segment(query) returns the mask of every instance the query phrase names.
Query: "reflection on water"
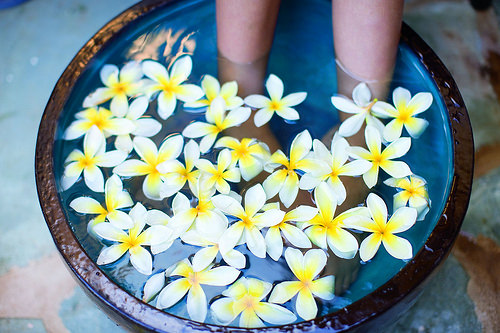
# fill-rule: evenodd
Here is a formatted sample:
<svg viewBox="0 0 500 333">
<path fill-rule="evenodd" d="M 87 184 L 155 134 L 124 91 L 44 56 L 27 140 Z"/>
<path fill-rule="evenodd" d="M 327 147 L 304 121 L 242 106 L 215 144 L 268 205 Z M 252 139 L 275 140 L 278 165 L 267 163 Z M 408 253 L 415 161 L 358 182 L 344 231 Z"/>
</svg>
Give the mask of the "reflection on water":
<svg viewBox="0 0 500 333">
<path fill-rule="evenodd" d="M 267 143 L 272 153 L 281 148 L 288 157 L 291 142 L 301 131 L 308 130 L 313 137 L 329 143 L 339 123 L 339 116 L 330 102 L 331 95 L 343 89 L 337 86 L 337 76 L 330 33 L 322 37 L 315 32 L 330 30 L 330 15 L 326 1 L 307 2 L 291 1 L 292 5 L 284 8 L 278 22 L 275 40 L 266 66 L 246 67 L 241 75 L 227 73 L 218 58 L 215 40 L 214 7 L 211 2 L 189 1 L 162 9 L 141 19 L 139 23 L 127 31 L 127 37 L 112 41 L 112 46 L 102 52 L 77 84 L 60 119 L 60 131 L 64 131 L 74 119 L 74 114 L 82 109 L 80 104 L 87 94 L 103 85 L 98 75 L 103 63 L 116 64 L 121 68 L 128 61 L 156 60 L 169 69 L 176 60 L 186 55 L 193 56 L 193 69 L 187 82 L 200 85 L 205 73 L 224 81 L 236 80 L 240 86 L 240 98 L 252 93 L 265 94 L 264 80 L 270 74 L 275 74 L 282 78 L 285 86 L 285 95 L 294 92 L 308 91 L 307 99 L 297 108 L 301 121 L 289 122 L 275 115 L 266 126 L 256 128 L 253 123 L 254 112 L 249 121 L 242 126 L 233 128 L 223 134 L 239 138 L 254 137 Z M 442 102 L 432 81 L 418 62 L 418 58 L 405 45 L 401 44 L 394 79 L 387 89 L 403 86 L 412 92 L 431 91 L 435 101 L 424 117 L 431 123 L 423 136 L 412 143 L 412 148 L 404 159 L 411 167 L 413 172 L 428 180 L 433 206 L 425 220 L 417 223 L 413 229 L 401 235 L 410 241 L 416 254 L 436 223 L 449 188 L 451 152 L 449 146 L 449 132 Z M 359 299 L 379 287 L 400 270 L 405 263 L 391 257 L 382 249 L 372 261 L 361 266 L 356 280 L 342 296 L 329 301 L 318 301 L 320 316 L 335 311 Z M 67 207 L 72 200 L 83 195 L 91 196 L 102 202 L 104 196 L 90 192 L 81 179 L 73 187 L 61 193 L 61 199 L 74 232 L 93 260 L 97 259 L 103 245 L 94 237 L 90 237 L 87 232 L 88 215 L 82 215 Z M 294 279 L 283 256 L 276 262 L 269 258 L 257 258 L 242 244 L 236 248 L 246 256 L 247 266 L 242 270 L 247 277 L 255 277 L 274 283 Z M 133 295 L 142 299 L 142 291 L 148 277 L 136 272 L 129 263 L 129 254 L 102 268 L 108 276 Z M 157 101 L 152 101 L 145 114 L 161 122 L 163 128 L 152 139 L 158 146 L 168 134 L 180 132 L 193 121 L 206 121 L 204 113 L 185 112 L 180 102 L 170 118 L 161 121 L 157 114 Z M 200 248 L 186 244 L 177 239 L 169 250 L 154 256 L 153 273 L 161 272 L 172 264 L 187 257 L 191 258 Z M 125 186 L 135 202 L 140 201 L 149 209 L 160 209 L 172 216 L 172 199 L 152 200 L 146 197 L 141 189 L 143 177 L 122 177 Z M 82 145 L 83 139 L 69 141 L 58 140 L 55 151 L 56 177 L 60 179 L 64 171 L 64 160 L 73 149 Z M 379 184 L 373 190 L 385 200 L 391 214 L 393 189 Z M 165 311 L 188 318 L 185 305 L 181 302 Z M 221 293 L 226 287 L 203 287 L 209 301 Z M 304 197 L 297 200 L 312 205 L 311 194 L 303 190 Z M 242 194 L 251 184 L 243 186 L 233 185 L 231 189 Z M 215 163 L 217 158 L 213 150 L 204 157 Z M 258 182 L 262 182 L 270 173 L 262 172 Z M 293 310 L 295 301 L 284 303 L 287 308 Z M 108 138 L 108 150 L 114 149 L 112 138 Z M 259 89 L 245 88 L 245 81 Z M 135 151 L 128 158 L 141 159 Z M 105 177 L 110 177 L 111 169 L 105 169 Z M 183 190 L 188 195 L 190 190 L 186 184 Z M 214 322 L 210 313 L 206 322 Z M 365 186 L 361 181 L 351 186 Z M 179 14 L 179 8 L 183 9 L 185 14 Z M 193 204 L 197 200 L 190 195 Z M 295 10 L 303 14 L 298 17 Z"/>
</svg>

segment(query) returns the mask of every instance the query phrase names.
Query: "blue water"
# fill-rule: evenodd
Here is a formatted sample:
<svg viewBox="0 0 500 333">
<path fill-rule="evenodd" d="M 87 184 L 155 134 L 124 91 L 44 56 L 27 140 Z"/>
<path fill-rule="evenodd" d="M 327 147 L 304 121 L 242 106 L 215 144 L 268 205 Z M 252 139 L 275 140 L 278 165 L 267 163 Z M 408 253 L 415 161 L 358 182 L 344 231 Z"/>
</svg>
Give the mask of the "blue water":
<svg viewBox="0 0 500 333">
<path fill-rule="evenodd" d="M 153 57 L 162 63 L 171 63 L 172 53 L 165 52 L 170 50 L 192 53 L 194 67 L 189 81 L 199 84 L 203 74 L 217 75 L 217 55 L 215 35 L 215 10 L 213 1 L 191 1 L 176 2 L 142 18 L 116 36 L 91 62 L 76 84 L 60 117 L 54 154 L 56 180 L 62 176 L 64 160 L 71 150 L 81 147 L 83 139 L 68 141 L 61 140 L 63 132 L 74 119 L 74 114 L 81 110 L 82 102 L 86 95 L 101 85 L 99 71 L 103 65 L 109 63 L 121 66 L 132 58 L 140 60 Z M 337 91 L 333 46 L 331 38 L 331 14 L 329 1 L 318 0 L 308 1 L 283 1 L 274 42 L 269 61 L 268 72 L 278 75 L 285 82 L 285 94 L 300 91 L 308 91 L 308 98 L 298 109 L 302 118 L 297 124 L 287 124 L 275 116 L 270 125 L 283 147 L 287 147 L 294 135 L 307 128 L 315 138 L 320 138 L 331 128 L 338 125 L 338 115 L 330 103 L 330 97 Z M 405 45 L 400 45 L 394 80 L 391 87 L 404 86 L 414 94 L 421 91 L 430 91 L 434 97 L 434 103 L 422 116 L 431 123 L 420 139 L 413 140 L 411 150 L 404 158 L 414 172 L 428 181 L 432 207 L 425 220 L 419 222 L 410 230 L 400 235 L 408 239 L 413 246 L 414 254 L 420 249 L 436 224 L 442 210 L 450 188 L 453 171 L 450 128 L 445 106 L 433 81 L 414 53 Z M 358 278 L 345 294 L 320 306 L 320 314 L 327 314 L 363 297 L 383 284 L 393 276 L 404 266 L 405 262 L 391 258 L 382 247 L 371 262 L 362 265 Z M 87 194 L 103 203 L 104 195 L 90 192 L 80 180 L 67 191 L 59 193 L 67 217 L 76 236 L 92 259 L 96 260 L 102 247 L 101 243 L 87 233 L 87 223 L 91 217 L 75 213 L 69 206 L 72 199 Z M 127 291 L 140 298 L 147 277 L 135 272 L 126 255 L 114 264 L 103 266 L 103 271 Z M 259 259 L 249 255 L 250 267 L 244 270 L 244 274 L 273 282 L 292 278 L 283 258 L 277 264 L 270 259 Z M 197 251 L 196 247 L 183 245 L 177 242 L 169 251 L 156 256 L 154 260 L 154 273 L 159 271 Z M 158 143 L 168 134 L 181 131 L 191 120 L 201 119 L 203 115 L 183 112 L 179 106 L 174 116 L 163 122 L 163 130 L 153 139 Z M 139 192 L 142 178 L 124 180 L 125 187 L 130 190 L 134 201 L 140 200 L 149 208 L 168 208 L 169 201 L 144 201 Z M 384 186 L 377 186 L 374 191 L 384 198 L 391 212 L 394 189 Z M 166 311 L 188 318 L 182 302 Z M 204 287 L 209 299 L 219 294 L 224 288 Z M 156 109 L 153 105 L 147 113 L 156 117 Z M 189 37 L 191 44 L 182 44 L 181 39 Z M 239 250 L 245 253 L 245 247 L 240 245 Z M 106 178 L 111 170 L 104 170 Z M 169 37 L 169 42 L 165 43 L 165 37 Z"/>
</svg>

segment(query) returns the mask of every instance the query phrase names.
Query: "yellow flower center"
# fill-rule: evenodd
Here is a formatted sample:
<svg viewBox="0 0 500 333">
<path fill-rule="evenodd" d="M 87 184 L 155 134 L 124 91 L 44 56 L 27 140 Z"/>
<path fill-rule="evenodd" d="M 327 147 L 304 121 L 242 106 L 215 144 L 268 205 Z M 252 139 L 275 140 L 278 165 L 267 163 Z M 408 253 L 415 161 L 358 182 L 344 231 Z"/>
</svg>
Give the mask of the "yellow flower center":
<svg viewBox="0 0 500 333">
<path fill-rule="evenodd" d="M 159 81 L 160 87 L 161 85 L 161 90 L 168 94 L 175 94 L 179 92 L 180 88 L 178 84 L 173 81 L 175 80 L 169 79 L 171 80 L 166 80 L 162 78 L 160 78 Z"/>
<path fill-rule="evenodd" d="M 187 278 L 189 282 L 191 285 L 195 285 L 199 284 L 199 280 L 200 280 L 198 275 L 197 272 L 190 272 Z"/>
<path fill-rule="evenodd" d="M 129 85 L 130 84 L 122 82 L 118 82 L 112 85 L 111 89 L 115 95 L 119 95 L 124 94 L 128 91 Z"/>
<path fill-rule="evenodd" d="M 374 105 L 378 100 L 376 97 L 368 106 L 364 107 L 364 111 L 367 113 L 369 113 Z"/>
<path fill-rule="evenodd" d="M 133 237 L 129 235 L 129 237 L 124 243 L 130 248 L 140 245 L 140 243 L 136 237 Z"/>
<path fill-rule="evenodd" d="M 111 117 L 111 113 L 109 113 L 101 111 L 102 112 L 96 112 L 90 115 L 88 119 L 90 123 L 90 127 L 93 125 L 97 126 L 101 131 L 107 127 L 108 127 L 108 122 Z"/>
<path fill-rule="evenodd" d="M 84 168 L 86 168 L 94 165 L 95 163 L 95 157 L 91 157 L 86 155 L 85 156 L 81 158 L 78 162 L 79 167 Z"/>
<path fill-rule="evenodd" d="M 269 107 L 270 109 L 274 111 L 278 111 L 282 109 L 283 105 L 282 105 L 281 101 L 274 101 L 274 100 L 270 102 Z"/>
<path fill-rule="evenodd" d="M 409 110 L 406 106 L 402 106 L 397 110 L 399 111 L 397 119 L 401 121 L 403 123 L 407 122 L 411 117 L 412 115 L 412 110 Z"/>
<path fill-rule="evenodd" d="M 211 207 L 209 202 L 205 200 L 199 200 L 197 205 L 196 208 L 196 209 L 198 213 L 202 213 L 208 211 Z"/>
<path fill-rule="evenodd" d="M 237 158 L 241 158 L 250 153 L 249 152 L 248 146 L 242 145 L 240 145 L 234 150 L 237 157 Z"/>
<path fill-rule="evenodd" d="M 245 295 L 242 301 L 242 302 L 245 308 L 248 309 L 252 309 L 256 306 L 258 302 L 257 302 L 256 298 L 255 298 L 250 295 Z"/>
</svg>

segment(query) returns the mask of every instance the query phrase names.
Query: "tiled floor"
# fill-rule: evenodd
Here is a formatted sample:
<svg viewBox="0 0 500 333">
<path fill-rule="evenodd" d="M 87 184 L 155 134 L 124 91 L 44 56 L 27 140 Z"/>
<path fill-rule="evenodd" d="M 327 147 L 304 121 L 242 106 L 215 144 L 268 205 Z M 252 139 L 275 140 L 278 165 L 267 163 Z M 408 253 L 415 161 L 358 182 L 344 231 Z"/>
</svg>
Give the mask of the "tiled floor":
<svg viewBox="0 0 500 333">
<path fill-rule="evenodd" d="M 40 117 L 57 79 L 76 52 L 101 26 L 114 16 L 131 5 L 134 1 L 59 0 L 47 1 L 33 0 L 14 8 L 0 11 L 0 164 L 0 210 L 3 215 L 0 222 L 0 332 L 121 332 L 119 328 L 102 314 L 74 283 L 58 256 L 41 214 L 36 195 L 33 165 L 35 140 Z M 411 0 L 406 3 L 405 19 L 432 47 L 451 71 L 461 90 L 471 116 L 476 146 L 476 176 L 469 210 L 463 230 L 450 257 L 439 271 L 413 309 L 392 328 L 394 332 L 495 332 L 500 326 L 499 312 L 500 240 L 500 121 L 500 33 L 497 16 L 493 9 L 483 12 L 475 12 L 466 0 Z"/>
</svg>

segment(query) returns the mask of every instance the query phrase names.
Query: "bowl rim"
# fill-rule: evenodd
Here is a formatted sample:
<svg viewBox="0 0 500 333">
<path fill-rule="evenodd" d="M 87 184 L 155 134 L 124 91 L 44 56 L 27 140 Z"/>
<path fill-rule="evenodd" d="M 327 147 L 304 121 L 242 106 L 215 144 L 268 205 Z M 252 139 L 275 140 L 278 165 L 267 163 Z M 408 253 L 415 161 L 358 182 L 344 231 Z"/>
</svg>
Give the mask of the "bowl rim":
<svg viewBox="0 0 500 333">
<path fill-rule="evenodd" d="M 76 279 L 108 314 L 120 316 L 121 323 L 130 328 L 155 331 L 177 331 L 189 329 L 193 331 L 233 331 L 276 332 L 281 331 L 327 329 L 342 331 L 354 328 L 381 317 L 399 302 L 418 292 L 420 286 L 448 255 L 461 227 L 469 202 L 472 185 L 474 158 L 474 147 L 470 120 L 463 100 L 456 84 L 448 70 L 428 45 L 404 22 L 401 33 L 401 41 L 409 46 L 429 73 L 444 100 L 451 130 L 454 171 L 450 191 L 441 216 L 421 250 L 391 279 L 368 295 L 338 311 L 315 319 L 294 324 L 253 329 L 220 326 L 195 322 L 159 310 L 128 293 L 106 276 L 96 263 L 92 261 L 74 235 L 65 216 L 58 195 L 54 173 L 53 152 L 59 116 L 77 80 L 92 58 L 123 29 L 134 21 L 157 9 L 176 3 L 181 0 L 147 0 L 130 7 L 103 26 L 78 52 L 59 79 L 50 97 L 40 122 L 35 153 L 35 178 L 40 205 L 46 222 L 59 252 Z"/>
</svg>

